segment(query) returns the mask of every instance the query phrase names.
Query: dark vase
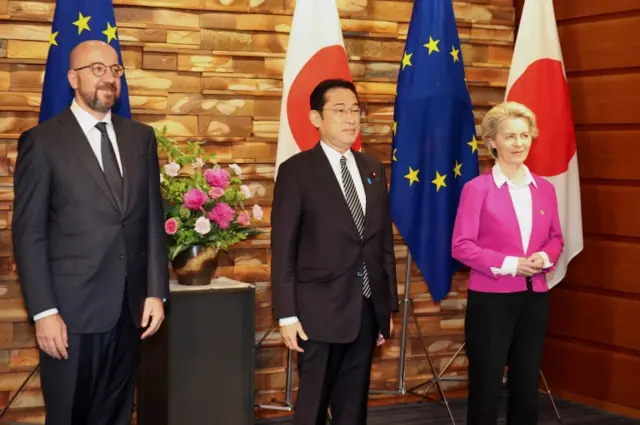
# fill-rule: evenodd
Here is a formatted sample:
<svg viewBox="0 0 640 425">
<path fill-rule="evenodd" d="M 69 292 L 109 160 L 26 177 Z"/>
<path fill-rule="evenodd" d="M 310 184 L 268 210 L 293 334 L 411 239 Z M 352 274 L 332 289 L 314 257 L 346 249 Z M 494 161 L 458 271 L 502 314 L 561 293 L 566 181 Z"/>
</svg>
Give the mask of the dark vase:
<svg viewBox="0 0 640 425">
<path fill-rule="evenodd" d="M 210 284 L 213 275 L 217 269 L 218 261 L 218 252 L 216 248 L 203 246 L 199 245 L 195 245 L 188 248 L 176 256 L 172 263 L 173 268 L 177 276 L 178 284 L 192 286 L 200 286 Z"/>
</svg>

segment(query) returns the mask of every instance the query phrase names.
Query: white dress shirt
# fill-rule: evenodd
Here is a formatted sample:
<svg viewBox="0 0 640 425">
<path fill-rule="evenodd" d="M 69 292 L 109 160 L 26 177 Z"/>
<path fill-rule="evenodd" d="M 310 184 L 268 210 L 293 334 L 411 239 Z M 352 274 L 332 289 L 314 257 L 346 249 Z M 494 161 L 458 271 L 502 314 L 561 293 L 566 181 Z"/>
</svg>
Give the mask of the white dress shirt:
<svg viewBox="0 0 640 425">
<path fill-rule="evenodd" d="M 342 156 L 346 157 L 346 164 L 352 178 L 364 214 L 366 214 L 366 198 L 364 186 L 352 151 L 348 150 L 343 155 L 331 147 L 323 141 L 321 141 L 321 146 L 334 172 L 336 178 L 342 190 L 343 194 L 346 199 L 344 184 L 343 185 L 341 166 L 340 160 Z M 296 323 L 299 319 L 295 316 L 292 317 L 280 318 L 279 321 L 280 326 Z"/>
<path fill-rule="evenodd" d="M 525 179 L 523 184 L 518 185 L 506 177 L 497 163 L 492 169 L 492 175 L 495 183 L 498 188 L 502 187 L 506 183 L 508 186 L 510 195 L 515 211 L 520 230 L 520 234 L 522 242 L 523 250 L 527 251 L 532 230 L 532 199 L 529 185 L 532 184 L 537 187 L 536 183 L 528 168 L 524 164 Z M 501 268 L 492 267 L 491 270 L 494 274 L 516 276 L 518 264 L 518 256 L 507 256 L 504 261 Z M 538 252 L 544 259 L 544 268 L 548 268 L 553 265 L 545 252 Z"/>
<path fill-rule="evenodd" d="M 78 122 L 102 169 L 103 167 L 101 148 L 101 132 L 94 126 L 99 122 L 105 122 L 108 135 L 116 155 L 117 162 L 122 176 L 122 166 L 115 132 L 111 118 L 110 110 L 101 121 L 97 119 L 78 105 L 74 99 L 70 107 L 71 110 Z M 34 315 L 34 321 L 47 316 L 58 313 L 57 308 L 53 308 Z"/>
</svg>

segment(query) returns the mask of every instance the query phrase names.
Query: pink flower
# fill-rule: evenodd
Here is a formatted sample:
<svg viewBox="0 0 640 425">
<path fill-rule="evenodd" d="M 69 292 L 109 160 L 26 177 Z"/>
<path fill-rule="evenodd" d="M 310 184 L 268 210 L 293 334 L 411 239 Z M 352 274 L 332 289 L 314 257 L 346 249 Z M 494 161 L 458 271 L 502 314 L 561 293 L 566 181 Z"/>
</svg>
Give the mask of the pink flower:
<svg viewBox="0 0 640 425">
<path fill-rule="evenodd" d="M 205 217 L 199 217 L 196 221 L 194 227 L 195 231 L 202 235 L 209 233 L 211 229 L 211 224 L 209 220 Z"/>
<path fill-rule="evenodd" d="M 263 212 L 262 208 L 258 205 L 257 204 L 253 206 L 253 210 L 252 211 L 254 219 L 258 220 L 262 220 L 263 218 Z"/>
<path fill-rule="evenodd" d="M 234 218 L 235 212 L 228 204 L 223 202 L 219 202 L 208 214 L 208 218 L 216 223 L 221 229 L 225 229 L 229 227 L 232 220 Z"/>
<path fill-rule="evenodd" d="M 218 168 L 216 169 L 208 169 L 204 172 L 204 176 L 211 187 L 217 187 L 222 189 L 226 189 L 229 185 L 230 181 L 230 177 L 227 171 L 222 169 Z"/>
<path fill-rule="evenodd" d="M 245 227 L 250 225 L 250 220 L 249 215 L 247 212 L 243 211 L 238 215 L 238 219 L 237 220 L 240 225 L 245 226 Z"/>
<path fill-rule="evenodd" d="M 174 218 L 169 218 L 165 223 L 165 232 L 170 235 L 172 235 L 176 233 L 179 226 L 179 225 L 178 221 Z"/>
<path fill-rule="evenodd" d="M 217 187 L 213 187 L 209 192 L 209 197 L 213 199 L 217 199 L 223 196 L 224 194 L 224 189 Z"/>
<path fill-rule="evenodd" d="M 191 188 L 184 196 L 184 206 L 189 209 L 196 211 L 201 209 L 204 204 L 208 199 L 206 194 L 202 190 L 195 188 Z"/>
</svg>

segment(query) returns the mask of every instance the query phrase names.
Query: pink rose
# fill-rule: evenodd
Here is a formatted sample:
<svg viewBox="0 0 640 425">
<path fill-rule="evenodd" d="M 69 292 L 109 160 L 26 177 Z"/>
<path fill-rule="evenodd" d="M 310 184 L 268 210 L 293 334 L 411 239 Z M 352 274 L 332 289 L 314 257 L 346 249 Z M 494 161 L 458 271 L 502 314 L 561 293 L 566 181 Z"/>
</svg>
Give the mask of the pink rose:
<svg viewBox="0 0 640 425">
<path fill-rule="evenodd" d="M 224 189 L 223 189 L 219 187 L 213 187 L 209 192 L 209 197 L 211 197 L 213 199 L 217 199 L 223 196 L 224 194 Z"/>
<path fill-rule="evenodd" d="M 200 210 L 208 199 L 206 194 L 202 190 L 195 188 L 191 188 L 184 196 L 184 206 L 189 209 L 195 211 Z"/>
<path fill-rule="evenodd" d="M 222 229 L 226 229 L 229 227 L 232 220 L 234 218 L 235 212 L 227 203 L 223 202 L 219 202 L 208 214 L 208 218 L 213 221 Z"/>
<path fill-rule="evenodd" d="M 262 220 L 263 218 L 263 212 L 262 208 L 258 205 L 254 205 L 252 211 L 254 219 L 258 220 Z"/>
<path fill-rule="evenodd" d="M 179 226 L 178 222 L 175 218 L 171 218 L 165 221 L 165 232 L 170 235 L 172 235 L 176 233 Z"/>
<path fill-rule="evenodd" d="M 226 189 L 229 185 L 230 181 L 230 177 L 227 171 L 222 169 L 218 168 L 216 169 L 208 169 L 204 172 L 204 176 L 211 187 L 217 187 L 222 189 Z"/>
<path fill-rule="evenodd" d="M 250 225 L 250 220 L 249 215 L 247 212 L 243 211 L 238 215 L 238 219 L 237 220 L 240 225 L 245 226 L 245 227 Z"/>
</svg>

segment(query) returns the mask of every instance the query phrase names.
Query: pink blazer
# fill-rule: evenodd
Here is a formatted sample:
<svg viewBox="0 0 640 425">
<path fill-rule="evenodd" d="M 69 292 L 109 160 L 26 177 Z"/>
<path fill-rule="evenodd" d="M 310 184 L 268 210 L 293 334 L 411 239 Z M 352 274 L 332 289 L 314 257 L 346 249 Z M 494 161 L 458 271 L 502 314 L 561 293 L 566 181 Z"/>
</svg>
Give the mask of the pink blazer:
<svg viewBox="0 0 640 425">
<path fill-rule="evenodd" d="M 537 186 L 529 185 L 532 196 L 532 231 L 527 252 L 523 250 L 519 226 L 507 183 L 497 188 L 490 170 L 469 181 L 463 188 L 453 231 L 452 244 L 452 254 L 454 258 L 471 268 L 468 288 L 473 291 L 502 293 L 526 291 L 526 281 L 524 276 L 496 275 L 491 271 L 491 267 L 500 268 L 507 256 L 526 257 L 543 250 L 548 256 L 551 263 L 556 264 L 563 248 L 564 242 L 559 219 L 557 198 L 553 184 L 533 174 Z M 546 271 L 533 276 L 532 282 L 533 290 L 537 292 L 547 292 Z"/>
</svg>

